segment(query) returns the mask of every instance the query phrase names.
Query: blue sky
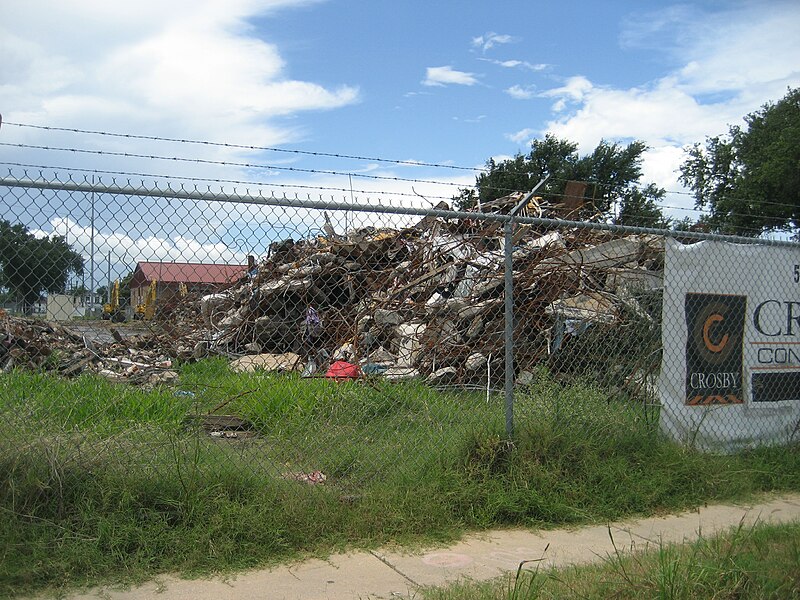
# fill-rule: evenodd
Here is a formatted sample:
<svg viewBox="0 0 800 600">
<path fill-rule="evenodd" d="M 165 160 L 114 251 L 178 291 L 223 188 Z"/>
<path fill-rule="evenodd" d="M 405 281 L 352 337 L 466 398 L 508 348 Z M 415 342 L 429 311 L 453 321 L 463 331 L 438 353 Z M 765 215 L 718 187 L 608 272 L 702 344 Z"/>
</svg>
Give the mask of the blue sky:
<svg viewBox="0 0 800 600">
<path fill-rule="evenodd" d="M 679 192 L 676 171 L 686 146 L 722 132 L 768 100 L 777 100 L 800 81 L 800 3 L 780 0 L 675 2 L 660 1 L 550 2 L 515 0 L 496 2 L 321 0 L 146 0 L 122 4 L 88 0 L 30 0 L 6 11 L 0 25 L 0 107 L 5 122 L 185 138 L 323 152 L 479 167 L 490 157 L 504 158 L 528 150 L 530 141 L 549 132 L 577 143 L 588 153 L 601 139 L 624 142 L 639 138 L 650 146 L 645 161 L 645 180 Z M 197 177 L 268 181 L 276 190 L 350 197 L 324 188 L 349 188 L 351 176 L 359 199 L 378 198 L 405 203 L 420 201 L 411 192 L 445 197 L 474 182 L 474 172 L 270 152 L 224 149 L 53 132 L 3 125 L 0 142 L 165 155 L 276 166 L 272 169 L 157 161 L 0 146 L 0 161 Z M 198 244 L 216 258 L 213 243 L 190 228 L 181 243 Z M 690 209 L 693 201 L 686 194 L 670 194 L 665 205 Z M 360 175 L 442 181 L 445 185 L 366 179 Z M 345 175 L 303 173 L 289 169 L 336 170 Z M 52 229 L 55 218 L 67 219 L 69 215 L 45 215 Z M 234 238 L 219 222 L 220 239 Z M 670 208 L 678 218 L 688 213 Z"/>
<path fill-rule="evenodd" d="M 332 2 L 289 10 L 279 19 L 259 19 L 260 30 L 284 49 L 292 77 L 317 80 L 327 86 L 352 85 L 359 88 L 359 103 L 340 109 L 335 116 L 314 113 L 304 120 L 309 142 L 326 145 L 337 140 L 351 140 L 354 131 L 361 131 L 358 147 L 371 154 L 416 157 L 430 161 L 476 165 L 492 154 L 525 150 L 527 146 L 506 138 L 522 129 L 540 127 L 547 116 L 552 100 L 537 95 L 562 85 L 566 78 L 579 74 L 596 81 L 627 88 L 665 75 L 676 66 L 675 57 L 660 49 L 640 50 L 638 41 L 624 44 L 621 39 L 628 20 L 646 19 L 648 11 L 659 11 L 658 3 L 619 3 L 579 3 L 521 2 L 507 3 L 505 10 L 489 3 L 475 3 L 456 11 L 452 3 L 404 2 L 401 10 L 387 10 L 386 2 Z M 464 83 L 424 84 L 429 67 L 463 74 Z"/>
</svg>

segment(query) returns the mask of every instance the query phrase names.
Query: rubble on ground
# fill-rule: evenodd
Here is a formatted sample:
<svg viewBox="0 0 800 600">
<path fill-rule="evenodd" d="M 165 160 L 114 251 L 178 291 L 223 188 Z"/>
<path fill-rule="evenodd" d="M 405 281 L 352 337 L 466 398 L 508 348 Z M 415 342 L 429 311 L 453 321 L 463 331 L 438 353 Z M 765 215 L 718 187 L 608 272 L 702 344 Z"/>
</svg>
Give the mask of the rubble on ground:
<svg viewBox="0 0 800 600">
<path fill-rule="evenodd" d="M 504 236 L 502 223 L 426 217 L 413 226 L 402 229 L 369 227 L 338 233 L 326 218 L 325 235 L 297 241 L 289 239 L 271 245 L 269 254 L 246 279 L 226 291 L 206 297 L 195 311 L 203 317 L 203 337 L 195 333 L 194 356 L 218 353 L 302 357 L 303 365 L 288 368 L 271 357 L 264 365 L 264 370 L 302 370 L 306 376 L 321 376 L 338 361 L 358 365 L 361 373 L 395 379 L 419 377 L 434 385 L 459 384 L 502 378 L 504 351 Z M 614 325 L 630 312 L 652 320 L 638 304 L 633 289 L 659 290 L 663 280 L 664 238 L 650 235 L 617 236 L 589 228 L 549 230 L 529 225 L 513 226 L 513 257 L 515 362 L 524 370 L 547 359 L 571 335 L 575 336 L 595 324 Z M 483 205 L 483 211 L 507 212 L 523 198 L 520 193 Z M 547 207 L 533 198 L 525 209 L 534 216 L 556 216 L 560 207 Z"/>
<path fill-rule="evenodd" d="M 6 373 L 14 369 L 39 370 L 56 373 L 66 377 L 75 377 L 84 373 L 94 373 L 112 382 L 133 384 L 145 390 L 164 385 L 174 385 L 178 379 L 178 373 L 171 368 L 173 362 L 168 349 L 174 347 L 174 343 L 165 336 L 147 334 L 124 337 L 112 328 L 113 342 L 103 343 L 88 338 L 72 330 L 68 325 L 25 317 L 14 317 L 0 313 L 0 372 Z"/>
</svg>

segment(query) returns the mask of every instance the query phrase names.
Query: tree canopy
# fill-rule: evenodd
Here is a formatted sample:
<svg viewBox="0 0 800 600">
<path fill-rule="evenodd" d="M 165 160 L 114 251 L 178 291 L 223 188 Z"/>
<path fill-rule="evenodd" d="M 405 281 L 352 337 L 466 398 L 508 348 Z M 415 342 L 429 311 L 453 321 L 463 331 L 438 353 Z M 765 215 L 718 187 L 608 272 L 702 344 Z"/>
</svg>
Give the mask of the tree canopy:
<svg viewBox="0 0 800 600">
<path fill-rule="evenodd" d="M 778 102 L 765 104 L 762 108 L 744 117 L 745 126 L 730 126 L 727 134 L 707 138 L 704 145 L 696 144 L 687 150 L 687 156 L 681 167 L 680 181 L 694 192 L 697 207 L 707 209 L 711 213 L 702 220 L 708 228 L 717 232 L 750 235 L 772 230 L 792 230 L 797 234 L 800 229 L 800 88 L 792 89 Z"/>
<path fill-rule="evenodd" d="M 476 177 L 476 187 L 462 190 L 456 201 L 459 207 L 467 208 L 505 196 L 514 191 L 529 191 L 549 173 L 550 179 L 536 194 L 555 203 L 562 201 L 566 182 L 570 180 L 588 182 L 584 196 L 585 212 L 578 217 L 585 217 L 595 213 L 610 215 L 611 208 L 617 202 L 621 203 L 618 219 L 624 217 L 624 225 L 662 226 L 666 223 L 657 204 L 665 193 L 653 184 L 640 188 L 642 157 L 647 147 L 642 141 L 635 141 L 625 146 L 603 140 L 590 154 L 580 156 L 577 144 L 548 134 L 543 140 L 534 140 L 528 155 L 518 154 L 513 158 L 498 162 L 490 158 L 486 164 L 487 170 Z"/>
<path fill-rule="evenodd" d="M 23 225 L 0 220 L 0 285 L 8 289 L 11 297 L 22 302 L 27 311 L 41 296 L 42 292 L 58 292 L 63 291 L 69 278 L 72 273 L 79 275 L 83 273 L 84 265 L 83 258 L 71 248 L 62 236 L 36 237 Z"/>
</svg>

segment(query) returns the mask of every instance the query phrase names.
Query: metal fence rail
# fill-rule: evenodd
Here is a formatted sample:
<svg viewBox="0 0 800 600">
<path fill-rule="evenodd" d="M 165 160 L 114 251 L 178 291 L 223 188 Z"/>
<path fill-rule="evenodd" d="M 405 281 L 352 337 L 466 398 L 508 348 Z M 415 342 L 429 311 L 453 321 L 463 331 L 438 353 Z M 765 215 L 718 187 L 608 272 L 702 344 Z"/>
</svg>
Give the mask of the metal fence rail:
<svg viewBox="0 0 800 600">
<path fill-rule="evenodd" d="M 771 250 L 792 269 L 800 263 L 800 246 L 792 243 L 571 221 L 555 207 L 538 206 L 535 193 L 510 197 L 487 212 L 278 197 L 272 195 L 86 178 L 47 179 L 26 176 L 1 178 L 0 291 L 7 306 L 0 320 L 0 395 L 1 459 L 18 470 L 27 458 L 41 470 L 44 494 L 68 467 L 134 470 L 144 478 L 175 470 L 219 478 L 231 467 L 284 486 L 325 484 L 349 495 L 366 492 L 389 471 L 412 478 L 436 456 L 446 460 L 480 431 L 514 438 L 515 424 L 535 418 L 547 386 L 586 386 L 657 427 L 666 409 L 657 392 L 659 377 L 671 379 L 681 395 L 698 380 L 663 368 L 665 261 L 676 236 L 688 247 L 700 241 Z M 784 441 L 793 440 L 799 354 L 790 343 L 772 347 L 779 318 L 775 304 L 766 304 L 763 315 L 772 310 L 761 355 L 778 376 L 744 381 L 742 340 L 722 328 L 727 290 L 713 291 L 688 271 L 669 276 L 698 297 L 685 307 L 686 319 L 698 317 L 713 360 L 741 378 L 730 402 L 754 411 L 754 400 L 744 400 L 755 380 L 778 391 L 764 393 Z M 722 398 L 670 423 L 676 438 L 700 425 L 712 411 L 723 435 L 725 394 L 698 392 L 697 398 Z M 700 268 L 732 273 L 743 266 L 712 252 Z M 675 332 L 690 363 L 691 333 L 679 322 Z M 45 305 L 46 319 L 33 318 L 34 306 Z M 703 389 L 732 387 L 717 379 Z M 732 359 L 724 346 L 740 346 Z M 791 298 L 772 298 L 780 307 Z"/>
</svg>

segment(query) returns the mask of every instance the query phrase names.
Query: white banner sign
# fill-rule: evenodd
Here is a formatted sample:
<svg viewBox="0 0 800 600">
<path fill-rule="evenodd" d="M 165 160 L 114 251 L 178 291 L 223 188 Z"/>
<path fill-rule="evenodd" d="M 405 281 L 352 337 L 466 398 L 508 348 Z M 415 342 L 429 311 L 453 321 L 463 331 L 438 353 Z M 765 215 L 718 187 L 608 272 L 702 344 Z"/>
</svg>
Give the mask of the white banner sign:
<svg viewBox="0 0 800 600">
<path fill-rule="evenodd" d="M 800 249 L 703 241 L 689 246 L 668 238 L 666 246 L 662 332 L 663 354 L 659 388 L 662 406 L 660 421 L 662 431 L 677 441 L 712 451 L 730 452 L 763 444 L 784 444 L 800 437 L 800 268 Z"/>
</svg>

